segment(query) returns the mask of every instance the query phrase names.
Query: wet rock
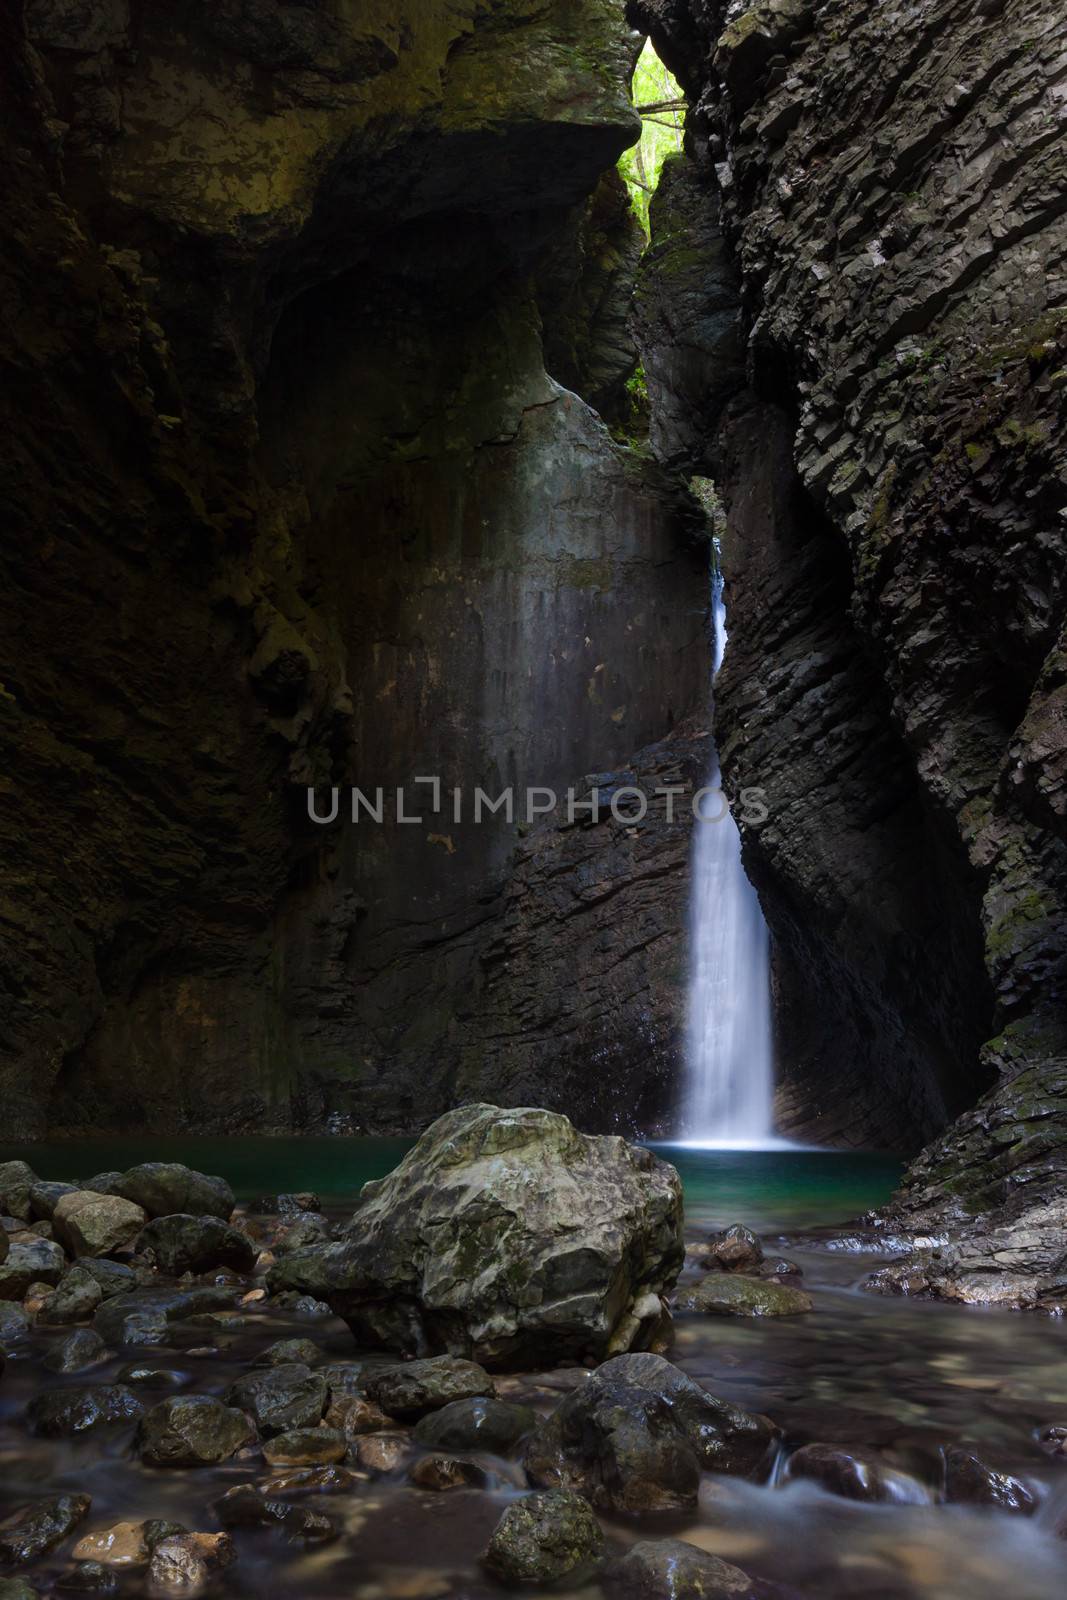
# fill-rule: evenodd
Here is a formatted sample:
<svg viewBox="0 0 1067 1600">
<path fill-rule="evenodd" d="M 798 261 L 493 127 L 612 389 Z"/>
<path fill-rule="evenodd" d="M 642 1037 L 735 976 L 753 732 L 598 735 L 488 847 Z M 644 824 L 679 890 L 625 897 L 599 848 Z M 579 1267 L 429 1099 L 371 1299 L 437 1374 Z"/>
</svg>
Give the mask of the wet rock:
<svg viewBox="0 0 1067 1600">
<path fill-rule="evenodd" d="M 137 1287 L 138 1281 L 137 1276 L 132 1268 L 124 1263 L 104 1258 L 83 1257 L 78 1261 L 76 1270 L 80 1273 L 87 1273 L 93 1277 L 100 1287 L 103 1299 L 107 1300 L 120 1294 L 133 1291 Z"/>
<path fill-rule="evenodd" d="M 436 1492 L 465 1488 L 484 1488 L 488 1482 L 488 1475 L 478 1464 L 459 1457 L 443 1454 L 431 1454 L 421 1458 L 408 1469 L 408 1480 L 417 1487 Z"/>
<path fill-rule="evenodd" d="M 499 1367 L 591 1356 L 596 1358 L 647 1343 L 662 1326 L 660 1297 L 673 1282 L 683 1261 L 680 1183 L 674 1170 L 647 1152 L 614 1139 L 582 1136 L 565 1117 L 547 1111 L 475 1105 L 451 1111 L 431 1126 L 388 1179 L 367 1185 L 344 1242 L 289 1254 L 275 1263 L 268 1280 L 273 1290 L 301 1289 L 329 1302 L 362 1342 L 412 1353 L 443 1349 Z"/>
<path fill-rule="evenodd" d="M 480 1396 L 453 1401 L 442 1408 L 423 1416 L 414 1430 L 415 1441 L 426 1448 L 449 1450 L 481 1450 L 504 1456 L 526 1435 L 533 1431 L 538 1422 L 537 1414 L 529 1407 L 507 1403 L 491 1397 Z"/>
<path fill-rule="evenodd" d="M 547 1585 L 566 1579 L 578 1584 L 595 1571 L 604 1553 L 604 1536 L 588 1501 L 566 1489 L 530 1496 L 508 1507 L 499 1521 L 481 1560 L 498 1579 L 509 1585 Z"/>
<path fill-rule="evenodd" d="M 200 1594 L 214 1574 L 232 1563 L 237 1556 L 229 1534 L 183 1533 L 163 1539 L 152 1550 L 148 1573 L 150 1590 L 157 1594 L 178 1593 L 188 1595 Z"/>
<path fill-rule="evenodd" d="M 227 1222 L 236 1205 L 231 1187 L 222 1178 L 199 1173 L 181 1164 L 150 1162 L 132 1168 L 113 1184 L 112 1191 L 141 1207 L 149 1217 L 155 1218 L 177 1214 L 199 1217 L 213 1216 Z"/>
<path fill-rule="evenodd" d="M 41 1314 L 41 1321 L 60 1325 L 89 1321 L 103 1300 L 103 1294 L 99 1283 L 93 1274 L 76 1266 L 65 1273 Z"/>
<path fill-rule="evenodd" d="M 365 1382 L 365 1393 L 389 1414 L 405 1420 L 418 1418 L 455 1400 L 479 1396 L 493 1396 L 494 1383 L 485 1369 L 473 1362 L 449 1356 L 440 1356 L 388 1368 L 370 1375 Z"/>
<path fill-rule="evenodd" d="M 150 1554 L 145 1538 L 145 1523 L 120 1522 L 105 1530 L 84 1535 L 73 1548 L 72 1555 L 75 1560 L 92 1561 L 116 1568 L 134 1568 L 146 1565 Z"/>
<path fill-rule="evenodd" d="M 736 1224 L 709 1238 L 709 1256 L 724 1271 L 751 1272 L 764 1261 L 764 1252 L 759 1238 L 753 1231 L 740 1224 Z"/>
<path fill-rule="evenodd" d="M 71 1333 L 51 1349 L 43 1359 L 43 1364 L 48 1370 L 61 1374 L 67 1374 L 81 1371 L 102 1361 L 107 1355 L 107 1348 L 97 1333 L 89 1329 L 78 1329 Z"/>
<path fill-rule="evenodd" d="M 867 1451 L 822 1444 L 809 1444 L 796 1451 L 786 1463 L 786 1475 L 790 1478 L 802 1478 L 816 1482 L 832 1493 L 851 1500 L 881 1502 L 898 1499 L 892 1473 L 877 1456 Z"/>
<path fill-rule="evenodd" d="M 293 1251 L 329 1242 L 332 1236 L 329 1222 L 325 1217 L 310 1215 L 297 1215 L 289 1226 L 279 1233 L 274 1245 L 275 1252 L 280 1256 Z"/>
<path fill-rule="evenodd" d="M 227 1403 L 249 1413 L 261 1434 L 267 1437 L 293 1429 L 314 1428 L 322 1418 L 327 1399 L 327 1385 L 323 1376 L 300 1364 L 285 1364 L 248 1374 L 231 1386 L 226 1396 Z"/>
<path fill-rule="evenodd" d="M 756 1271 L 756 1275 L 762 1278 L 800 1280 L 803 1275 L 802 1270 L 799 1265 L 787 1258 L 779 1257 L 771 1257 L 763 1261 Z"/>
<path fill-rule="evenodd" d="M 544 1488 L 564 1487 L 578 1490 L 596 1507 L 621 1515 L 641 1515 L 652 1512 L 692 1510 L 696 1506 L 701 1466 L 695 1450 L 678 1424 L 668 1400 L 650 1390 L 618 1382 L 604 1381 L 585 1385 L 568 1396 L 528 1441 L 523 1461 L 531 1483 Z"/>
<path fill-rule="evenodd" d="M 93 1327 L 109 1345 L 149 1345 L 166 1343 L 170 1335 L 171 1324 L 206 1312 L 231 1308 L 233 1301 L 232 1293 L 224 1289 L 204 1287 L 191 1289 L 139 1289 L 107 1299 L 94 1315 Z"/>
<path fill-rule="evenodd" d="M 109 1595 L 116 1593 L 118 1588 L 115 1576 L 107 1567 L 96 1561 L 82 1561 L 69 1571 L 58 1576 L 55 1583 L 56 1592 L 63 1593 Z"/>
<path fill-rule="evenodd" d="M 1067 1455 L 1067 1425 L 1048 1425 L 1038 1430 L 1037 1439 L 1042 1449 L 1049 1455 L 1058 1456 Z"/>
<path fill-rule="evenodd" d="M 55 1293 L 54 1289 L 50 1284 L 35 1282 L 30 1284 L 25 1294 L 23 1304 L 28 1315 L 32 1321 L 36 1321 Z"/>
<path fill-rule="evenodd" d="M 141 1417 L 144 1411 L 144 1404 L 127 1386 L 120 1384 L 52 1388 L 29 1402 L 26 1412 L 27 1421 L 33 1433 L 47 1437 L 68 1437 L 102 1427 L 131 1422 Z"/>
<path fill-rule="evenodd" d="M 138 1431 L 138 1445 L 142 1460 L 153 1467 L 197 1467 L 213 1465 L 225 1460 L 254 1439 L 254 1431 L 245 1414 L 210 1397 L 193 1395 L 174 1397 L 158 1403 L 143 1415 Z"/>
<path fill-rule="evenodd" d="M 85 1494 L 64 1494 L 29 1506 L 0 1529 L 0 1562 L 13 1566 L 26 1565 L 36 1560 L 63 1542 L 87 1515 L 91 1506 L 91 1497 Z"/>
<path fill-rule="evenodd" d="M 341 1431 L 321 1427 L 308 1426 L 285 1431 L 268 1440 L 263 1447 L 264 1459 L 271 1465 L 280 1467 L 329 1465 L 343 1462 L 348 1452 L 348 1441 Z"/>
<path fill-rule="evenodd" d="M 335 1465 L 308 1467 L 297 1467 L 276 1472 L 261 1486 L 263 1493 L 268 1496 L 292 1493 L 350 1494 L 360 1486 L 360 1478 L 346 1467 Z"/>
<path fill-rule="evenodd" d="M 694 1286 L 683 1289 L 675 1300 L 676 1311 L 701 1313 L 705 1315 L 753 1317 L 798 1315 L 812 1310 L 812 1301 L 806 1293 L 791 1286 L 743 1276 L 718 1272 L 709 1274 Z"/>
<path fill-rule="evenodd" d="M 959 1448 L 946 1450 L 944 1457 L 944 1497 L 947 1502 L 988 1506 L 1002 1511 L 1031 1516 L 1038 1507 L 1033 1495 L 1019 1479 L 993 1469 L 973 1454 Z"/>
<path fill-rule="evenodd" d="M 131 1244 L 137 1237 L 146 1220 L 146 1214 L 141 1207 L 123 1198 L 84 1190 L 76 1190 L 60 1198 L 54 1209 L 52 1223 L 57 1239 L 76 1257 L 88 1256 L 95 1257 L 107 1256 Z"/>
<path fill-rule="evenodd" d="M 321 1360 L 322 1350 L 311 1340 L 299 1338 L 291 1338 L 278 1341 L 267 1348 L 257 1359 L 257 1365 L 273 1366 L 297 1363 L 310 1367 Z"/>
<path fill-rule="evenodd" d="M 40 1181 L 27 1163 L 18 1159 L 0 1163 L 0 1212 L 27 1222 L 32 1217 L 31 1196 L 32 1187 Z"/>
<path fill-rule="evenodd" d="M 624 1556 L 607 1567 L 602 1581 L 605 1592 L 613 1600 L 740 1600 L 755 1593 L 752 1580 L 740 1569 L 711 1554 L 681 1540 L 665 1539 L 635 1543 Z"/>
<path fill-rule="evenodd" d="M 0 1299 L 0 1348 L 6 1348 L 26 1337 L 30 1328 L 30 1320 L 22 1304 L 14 1300 Z"/>
<path fill-rule="evenodd" d="M 327 1427 L 341 1429 L 349 1438 L 389 1428 L 393 1420 L 375 1403 L 357 1395 L 341 1394 L 330 1401 L 324 1419 Z"/>
<path fill-rule="evenodd" d="M 147 1519 L 143 1525 L 143 1536 L 146 1548 L 150 1554 L 160 1542 L 169 1538 L 186 1535 L 190 1531 L 183 1525 L 169 1519 Z"/>
<path fill-rule="evenodd" d="M 115 1186 L 123 1180 L 123 1174 L 118 1171 L 108 1171 L 97 1174 L 92 1177 L 81 1182 L 77 1187 L 83 1190 L 91 1190 L 95 1192 L 105 1194 L 118 1192 Z"/>
<path fill-rule="evenodd" d="M 186 1272 L 201 1273 L 220 1267 L 228 1267 L 239 1273 L 250 1273 L 254 1265 L 256 1252 L 252 1241 L 244 1234 L 216 1216 L 196 1216 L 185 1214 L 169 1214 L 150 1221 L 138 1237 L 138 1249 L 164 1272 L 177 1276 Z"/>
<path fill-rule="evenodd" d="M 31 1216 L 39 1220 L 51 1220 L 58 1201 L 66 1195 L 77 1192 L 78 1186 L 69 1183 L 38 1180 L 30 1188 L 29 1195 Z"/>
<path fill-rule="evenodd" d="M 42 1239 L 27 1240 L 10 1245 L 7 1257 L 0 1265 L 0 1300 L 21 1300 L 34 1283 L 42 1283 L 53 1287 L 58 1283 L 67 1263 L 60 1244 Z"/>
<path fill-rule="evenodd" d="M 17 1578 L 0 1578 L 0 1600 L 39 1600 L 39 1591 L 33 1587 L 25 1580 Z"/>
<path fill-rule="evenodd" d="M 260 1491 L 252 1484 L 242 1484 L 231 1489 L 213 1506 L 218 1519 L 224 1529 L 279 1528 L 290 1538 L 317 1543 L 337 1538 L 337 1528 L 327 1516 L 304 1506 L 294 1506 Z"/>
<path fill-rule="evenodd" d="M 374 1476 L 382 1476 L 395 1472 L 403 1463 L 409 1452 L 408 1441 L 401 1435 L 390 1433 L 360 1435 L 352 1446 L 352 1455 L 360 1469 Z"/>
<path fill-rule="evenodd" d="M 158 1391 L 169 1391 L 182 1387 L 190 1381 L 190 1373 L 181 1369 L 162 1367 L 140 1362 L 133 1362 L 123 1366 L 117 1375 L 118 1381 L 132 1385 L 139 1391 L 149 1392 Z"/>
<path fill-rule="evenodd" d="M 758 1477 L 766 1469 L 771 1449 L 780 1432 L 766 1416 L 750 1413 L 710 1394 L 678 1368 L 660 1356 L 650 1353 L 634 1353 L 614 1359 L 583 1380 L 539 1427 L 527 1446 L 527 1471 L 533 1467 L 536 1483 L 563 1483 L 585 1491 L 589 1473 L 596 1471 L 595 1464 L 586 1460 L 586 1411 L 601 1393 L 616 1397 L 623 1391 L 644 1391 L 665 1405 L 674 1431 L 693 1451 L 702 1467 L 711 1470 Z M 657 1430 L 663 1432 L 662 1419 Z"/>
</svg>

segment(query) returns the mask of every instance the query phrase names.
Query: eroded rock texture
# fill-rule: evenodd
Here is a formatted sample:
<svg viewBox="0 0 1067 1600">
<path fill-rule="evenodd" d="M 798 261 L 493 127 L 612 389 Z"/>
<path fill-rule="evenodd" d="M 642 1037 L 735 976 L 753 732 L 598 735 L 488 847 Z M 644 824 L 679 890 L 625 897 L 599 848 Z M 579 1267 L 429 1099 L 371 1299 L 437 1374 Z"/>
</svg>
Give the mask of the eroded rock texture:
<svg viewBox="0 0 1067 1600">
<path fill-rule="evenodd" d="M 704 690 L 703 558 L 671 481 L 612 442 L 594 411 L 545 369 L 610 410 L 630 361 L 620 297 L 634 243 L 606 172 L 637 129 L 625 89 L 636 43 L 613 0 L 441 4 L 130 6 L 30 0 L 0 20 L 3 119 L 4 609 L 0 712 L 4 744 L 0 1075 L 9 1134 L 72 1127 L 408 1127 L 452 1102 L 458 1059 L 454 998 L 478 992 L 481 948 L 515 832 L 451 822 L 321 830 L 306 820 L 304 786 L 394 787 L 431 773 L 448 785 L 552 784 L 624 759 L 700 705 Z"/>
<path fill-rule="evenodd" d="M 776 934 L 780 1014 L 791 1082 L 826 1086 L 815 1122 L 785 1094 L 789 1124 L 851 1136 L 925 1136 L 992 1082 L 988 1099 L 911 1171 L 901 1209 L 959 1225 L 1010 1203 L 1021 1212 L 1061 1185 L 1067 1129 L 1056 1111 L 1066 1059 L 1064 595 L 1067 492 L 1064 482 L 1065 59 L 1059 10 L 1041 0 L 872 7 L 855 0 L 771 0 L 747 10 L 698 0 L 635 0 L 630 8 L 691 95 L 690 155 L 736 260 L 747 381 L 697 443 L 720 477 L 728 505 L 727 564 L 736 573 L 735 638 L 719 687 L 723 762 L 727 780 L 769 788 L 770 820 L 746 836 L 746 856 Z"/>
</svg>

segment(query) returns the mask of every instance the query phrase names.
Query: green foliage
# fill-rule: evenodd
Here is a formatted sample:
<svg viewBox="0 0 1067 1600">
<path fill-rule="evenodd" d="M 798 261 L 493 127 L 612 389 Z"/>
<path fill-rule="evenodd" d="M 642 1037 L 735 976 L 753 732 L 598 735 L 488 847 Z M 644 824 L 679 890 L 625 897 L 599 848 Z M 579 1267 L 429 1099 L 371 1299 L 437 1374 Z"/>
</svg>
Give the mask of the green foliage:
<svg viewBox="0 0 1067 1600">
<path fill-rule="evenodd" d="M 619 162 L 619 170 L 628 187 L 634 209 L 647 236 L 649 232 L 649 205 L 666 159 L 682 150 L 685 112 L 683 94 L 676 80 L 658 58 L 650 41 L 646 41 L 635 70 L 632 82 L 632 99 L 642 116 L 642 135 L 640 141 L 624 153 Z"/>
</svg>

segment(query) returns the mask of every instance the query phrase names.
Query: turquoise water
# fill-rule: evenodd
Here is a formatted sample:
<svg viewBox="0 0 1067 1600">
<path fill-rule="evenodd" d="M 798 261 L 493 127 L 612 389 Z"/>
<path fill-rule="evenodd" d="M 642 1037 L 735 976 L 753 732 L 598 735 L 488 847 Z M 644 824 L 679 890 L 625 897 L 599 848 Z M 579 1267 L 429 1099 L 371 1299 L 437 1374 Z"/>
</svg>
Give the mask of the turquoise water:
<svg viewBox="0 0 1067 1600">
<path fill-rule="evenodd" d="M 156 1140 L 137 1138 L 98 1138 L 60 1143 L 0 1145 L 0 1159 L 24 1158 L 42 1178 L 76 1180 L 150 1160 L 180 1161 L 196 1169 L 225 1176 L 240 1199 L 273 1192 L 314 1189 L 327 1203 L 353 1197 L 365 1181 L 387 1175 L 411 1146 L 410 1140 L 377 1138 L 195 1138 Z M 798 1150 L 706 1150 L 658 1144 L 655 1152 L 678 1167 L 683 1182 L 689 1221 L 709 1225 L 742 1219 L 754 1227 L 794 1228 L 845 1222 L 886 1201 L 900 1177 L 901 1161 L 886 1155 Z"/>
</svg>

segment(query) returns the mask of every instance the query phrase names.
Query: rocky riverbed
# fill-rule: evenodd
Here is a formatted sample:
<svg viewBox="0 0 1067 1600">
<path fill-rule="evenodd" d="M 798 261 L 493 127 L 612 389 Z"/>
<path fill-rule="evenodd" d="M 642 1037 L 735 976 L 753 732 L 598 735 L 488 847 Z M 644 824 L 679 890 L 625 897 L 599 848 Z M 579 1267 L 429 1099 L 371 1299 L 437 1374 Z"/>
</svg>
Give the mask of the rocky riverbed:
<svg viewBox="0 0 1067 1600">
<path fill-rule="evenodd" d="M 479 1596 L 532 1585 L 597 1596 L 880 1596 L 884 1598 L 1057 1594 L 1067 1512 L 1064 1342 L 1060 1323 L 862 1293 L 878 1261 L 871 1235 L 837 1230 L 783 1236 L 738 1225 L 716 1229 L 698 1207 L 683 1228 L 677 1179 L 670 1165 L 614 1139 L 586 1139 L 550 1113 L 475 1109 L 441 1118 L 394 1174 L 342 1209 L 310 1193 L 266 1196 L 239 1206 L 225 1181 L 173 1164 L 149 1164 L 65 1188 L 12 1161 L 0 1166 L 0 1291 L 3 1510 L 0 1597 L 81 1593 L 394 1597 Z M 539 1315 L 556 1330 L 539 1361 L 533 1329 Z M 376 1248 L 373 1286 L 366 1252 L 376 1228 L 396 1249 Z M 347 1322 L 305 1285 L 314 1273 Z M 452 1271 L 476 1234 L 484 1256 Z M 658 1315 L 632 1316 L 652 1296 Z"/>
</svg>

